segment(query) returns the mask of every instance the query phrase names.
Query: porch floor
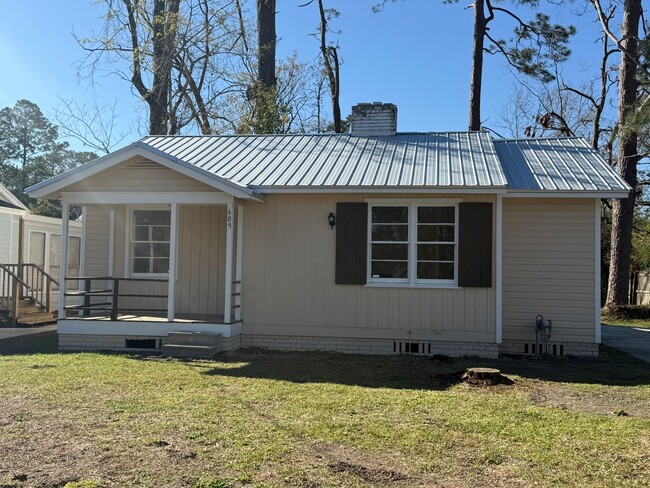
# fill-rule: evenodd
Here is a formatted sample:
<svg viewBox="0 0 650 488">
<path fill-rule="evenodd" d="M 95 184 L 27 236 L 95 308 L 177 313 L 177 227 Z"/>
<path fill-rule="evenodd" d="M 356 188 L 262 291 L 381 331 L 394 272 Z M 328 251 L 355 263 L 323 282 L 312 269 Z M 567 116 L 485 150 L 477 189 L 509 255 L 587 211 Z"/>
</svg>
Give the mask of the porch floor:
<svg viewBox="0 0 650 488">
<path fill-rule="evenodd" d="M 224 324 L 224 316 L 221 314 L 199 314 L 177 313 L 173 323 L 197 323 L 220 324 Z M 162 322 L 167 323 L 167 317 L 162 315 L 145 315 L 123 314 L 119 314 L 117 320 L 128 322 Z M 68 319 L 75 320 L 104 321 L 111 321 L 110 315 L 96 315 L 94 316 L 88 316 L 68 317 Z M 233 321 L 231 323 L 237 323 L 242 321 Z"/>
</svg>

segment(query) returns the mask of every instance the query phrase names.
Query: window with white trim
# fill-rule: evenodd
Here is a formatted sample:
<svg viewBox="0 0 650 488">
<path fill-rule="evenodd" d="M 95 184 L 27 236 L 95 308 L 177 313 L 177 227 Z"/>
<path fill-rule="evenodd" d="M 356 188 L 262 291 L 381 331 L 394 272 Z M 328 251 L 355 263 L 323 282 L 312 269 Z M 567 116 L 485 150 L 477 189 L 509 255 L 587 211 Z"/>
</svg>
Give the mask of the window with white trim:
<svg viewBox="0 0 650 488">
<path fill-rule="evenodd" d="M 408 284 L 452 285 L 456 283 L 457 231 L 457 204 L 415 203 L 396 203 L 369 204 L 369 283 Z"/>
<path fill-rule="evenodd" d="M 170 246 L 171 210 L 144 210 L 134 209 L 132 214 L 131 225 L 130 260 L 130 270 L 132 275 L 168 275 L 169 268 Z"/>
</svg>

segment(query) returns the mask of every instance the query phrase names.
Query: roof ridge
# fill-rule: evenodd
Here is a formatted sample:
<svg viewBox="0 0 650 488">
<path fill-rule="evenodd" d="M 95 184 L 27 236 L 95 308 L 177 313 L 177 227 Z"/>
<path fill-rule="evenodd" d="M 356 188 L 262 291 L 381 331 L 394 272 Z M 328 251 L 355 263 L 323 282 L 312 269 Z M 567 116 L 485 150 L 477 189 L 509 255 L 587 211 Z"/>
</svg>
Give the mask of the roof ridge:
<svg viewBox="0 0 650 488">
<path fill-rule="evenodd" d="M 387 135 L 377 136 L 368 135 L 362 136 L 353 136 L 350 132 L 344 133 L 302 133 L 280 134 L 210 134 L 206 135 L 200 134 L 195 134 L 151 135 L 146 135 L 141 137 L 138 141 L 140 142 L 150 138 L 209 138 L 230 137 L 234 138 L 241 137 L 303 137 L 307 136 L 312 137 L 339 137 L 346 136 L 363 138 L 382 137 L 392 137 Z M 415 131 L 397 132 L 394 136 L 407 135 L 419 135 L 442 134 L 488 134 L 483 130 L 473 131 L 451 130 L 453 131 Z"/>
<path fill-rule="evenodd" d="M 581 139 L 585 138 L 581 136 L 547 136 L 549 137 L 529 138 L 509 138 L 493 139 L 493 143 L 514 142 L 529 142 L 549 140 L 558 140 Z"/>
</svg>

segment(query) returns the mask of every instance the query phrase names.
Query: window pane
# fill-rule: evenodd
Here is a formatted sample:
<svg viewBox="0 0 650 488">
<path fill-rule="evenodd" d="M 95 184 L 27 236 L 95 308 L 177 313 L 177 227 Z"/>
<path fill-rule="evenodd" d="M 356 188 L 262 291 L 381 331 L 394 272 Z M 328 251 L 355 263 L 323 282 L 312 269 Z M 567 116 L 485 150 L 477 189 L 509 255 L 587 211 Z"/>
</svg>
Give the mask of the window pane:
<svg viewBox="0 0 650 488">
<path fill-rule="evenodd" d="M 153 272 L 156 273 L 168 273 L 169 269 L 169 259 L 164 258 L 166 259 L 153 259 Z"/>
<path fill-rule="evenodd" d="M 455 223 L 455 207 L 418 207 L 418 223 Z"/>
<path fill-rule="evenodd" d="M 451 225 L 418 225 L 417 235 L 418 234 L 417 240 L 421 242 L 454 242 L 455 227 Z"/>
<path fill-rule="evenodd" d="M 372 208 L 372 223 L 408 223 L 408 207 L 388 207 L 376 206 Z"/>
<path fill-rule="evenodd" d="M 407 278 L 407 262 L 374 261 L 372 261 L 371 272 L 371 276 L 374 278 Z"/>
<path fill-rule="evenodd" d="M 150 265 L 150 258 L 133 258 L 133 272 L 140 273 L 147 273 L 151 272 Z"/>
<path fill-rule="evenodd" d="M 135 225 L 170 225 L 171 217 L 171 212 L 168 210 L 134 210 L 134 221 Z"/>
<path fill-rule="evenodd" d="M 133 245 L 133 255 L 135 258 L 142 257 L 147 257 L 151 256 L 151 245 L 148 243 L 136 243 L 134 244 Z"/>
<path fill-rule="evenodd" d="M 404 242 L 408 241 L 408 225 L 372 225 L 372 241 L 400 241 Z"/>
<path fill-rule="evenodd" d="M 454 277 L 454 263 L 441 263 L 421 262 L 417 262 L 417 279 L 429 279 L 452 280 Z"/>
<path fill-rule="evenodd" d="M 150 227 L 146 226 L 135 226 L 134 229 L 134 240 L 137 241 L 148 241 L 150 240 L 149 231 Z"/>
<path fill-rule="evenodd" d="M 408 245 L 398 244 L 372 244 L 372 259 L 377 260 L 408 260 Z"/>
<path fill-rule="evenodd" d="M 442 244 L 418 244 L 417 249 L 417 259 L 420 261 L 426 260 L 431 261 L 454 261 L 454 245 Z"/>
<path fill-rule="evenodd" d="M 153 249 L 153 256 L 156 257 L 163 257 L 168 258 L 170 253 L 169 248 L 170 245 L 167 243 L 154 243 L 153 245 L 152 243 Z"/>
<path fill-rule="evenodd" d="M 156 227 L 152 227 L 152 241 L 170 241 L 170 227 L 164 226 L 158 226 Z"/>
<path fill-rule="evenodd" d="M 29 263 L 33 263 L 44 267 L 45 259 L 45 233 L 39 232 L 32 232 L 28 235 L 30 236 L 29 249 Z"/>
<path fill-rule="evenodd" d="M 50 237 L 49 260 L 50 267 L 56 266 L 56 267 L 60 266 L 60 254 L 61 240 L 61 236 L 57 234 L 51 234 Z"/>
<path fill-rule="evenodd" d="M 74 236 L 69 238 L 68 259 L 68 266 L 69 270 L 73 268 L 80 268 L 80 256 L 81 238 Z M 69 275 L 72 276 L 79 276 L 78 272 L 76 275 Z"/>
</svg>

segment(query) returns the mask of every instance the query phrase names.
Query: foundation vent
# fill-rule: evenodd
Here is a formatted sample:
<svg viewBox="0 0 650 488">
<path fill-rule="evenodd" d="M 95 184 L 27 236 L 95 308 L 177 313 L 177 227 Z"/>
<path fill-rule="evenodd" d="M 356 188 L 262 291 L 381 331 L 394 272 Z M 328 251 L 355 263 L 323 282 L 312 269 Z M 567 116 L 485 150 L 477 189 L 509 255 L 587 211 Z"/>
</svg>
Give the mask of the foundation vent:
<svg viewBox="0 0 650 488">
<path fill-rule="evenodd" d="M 394 341 L 393 346 L 393 352 L 398 354 L 419 355 L 431 355 L 432 353 L 431 343 L 425 342 L 401 341 Z"/>
<path fill-rule="evenodd" d="M 134 349 L 160 349 L 160 340 L 156 339 L 125 339 L 125 348 Z"/>
<path fill-rule="evenodd" d="M 532 355 L 546 354 L 547 352 L 542 344 L 538 344 L 534 343 L 523 343 L 523 354 Z M 548 344 L 548 354 L 554 356 L 564 356 L 564 344 Z"/>
</svg>

